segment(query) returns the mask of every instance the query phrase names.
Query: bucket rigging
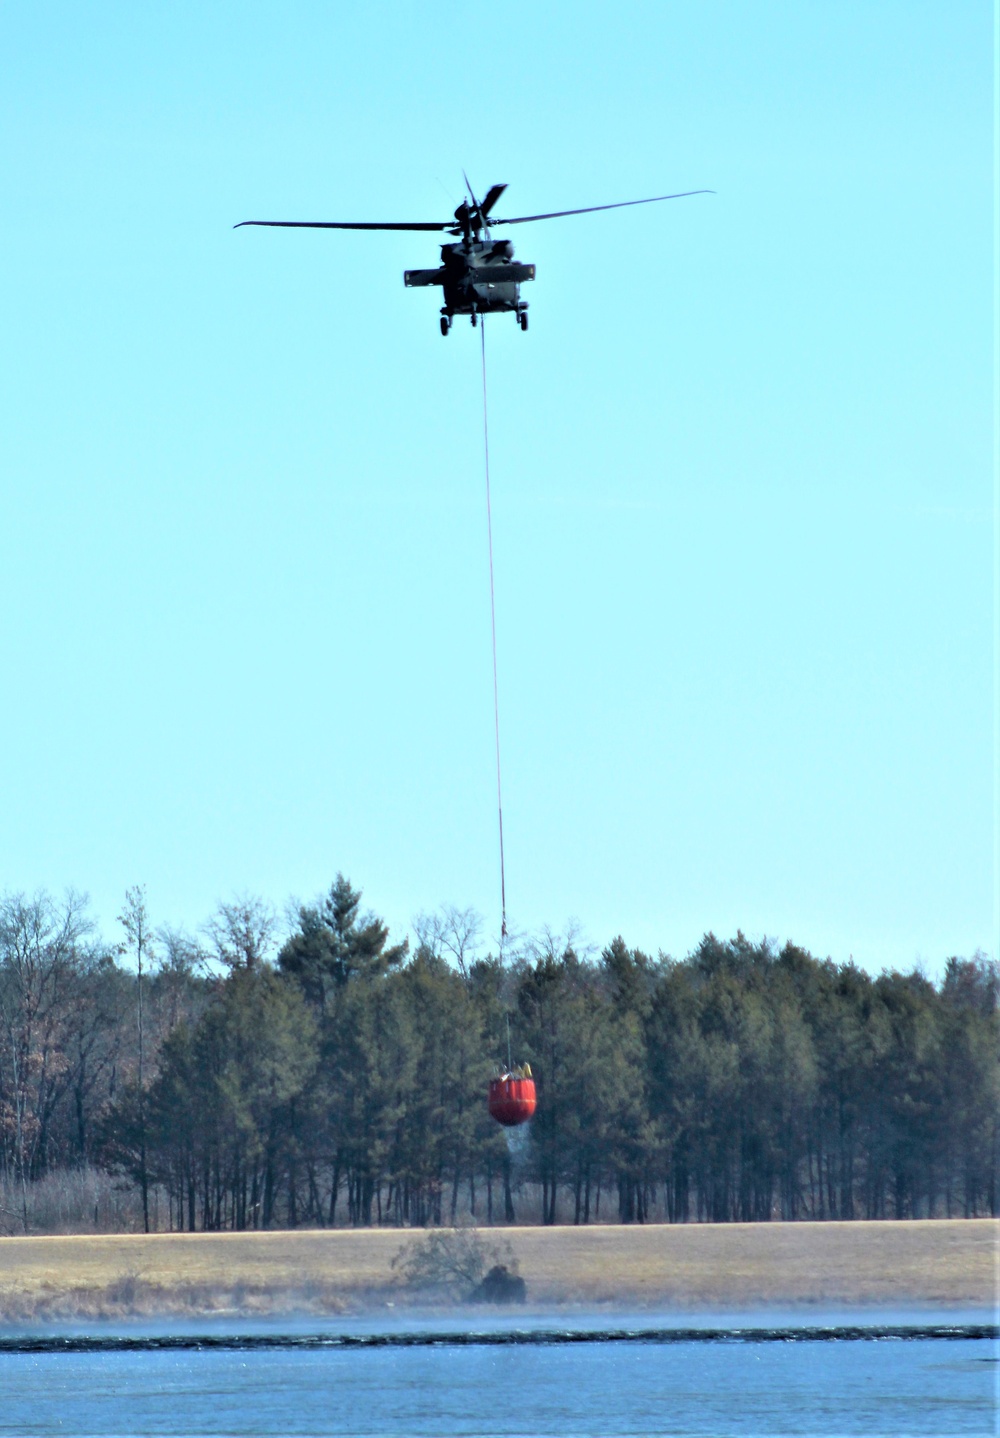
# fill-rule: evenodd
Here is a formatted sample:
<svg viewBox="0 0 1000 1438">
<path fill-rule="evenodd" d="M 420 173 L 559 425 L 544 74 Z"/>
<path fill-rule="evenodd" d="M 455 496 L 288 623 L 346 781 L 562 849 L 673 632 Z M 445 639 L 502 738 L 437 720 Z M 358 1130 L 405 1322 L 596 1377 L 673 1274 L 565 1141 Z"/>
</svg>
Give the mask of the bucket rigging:
<svg viewBox="0 0 1000 1438">
<path fill-rule="evenodd" d="M 507 934 L 505 899 L 505 880 L 499 715 L 494 571 L 492 537 L 487 390 L 487 374 L 485 340 L 485 313 L 480 320 L 482 380 L 485 483 L 489 569 L 495 745 L 498 819 L 501 905 L 501 949 Z"/>
<path fill-rule="evenodd" d="M 501 916 L 500 946 L 501 958 L 507 933 L 500 738 L 494 566 L 493 559 L 488 422 L 488 398 L 485 338 L 485 313 L 479 316 L 481 351 L 485 484 L 489 570 L 492 659 L 500 880 Z M 531 1120 L 537 1105 L 536 1088 L 529 1063 L 515 1067 L 512 1061 L 509 1014 L 506 1020 L 508 1054 L 506 1067 L 501 1067 L 489 1082 L 488 1097 L 488 1110 L 492 1118 L 506 1128 L 514 1128 Z"/>
</svg>

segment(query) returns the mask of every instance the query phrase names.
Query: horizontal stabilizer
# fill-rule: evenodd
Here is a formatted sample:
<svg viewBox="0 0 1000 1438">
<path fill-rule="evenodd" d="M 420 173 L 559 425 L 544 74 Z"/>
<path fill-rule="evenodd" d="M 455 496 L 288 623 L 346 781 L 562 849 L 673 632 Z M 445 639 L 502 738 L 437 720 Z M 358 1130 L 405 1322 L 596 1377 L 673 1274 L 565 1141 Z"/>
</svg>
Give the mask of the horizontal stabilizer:
<svg viewBox="0 0 1000 1438">
<path fill-rule="evenodd" d="M 492 265 L 470 268 L 468 279 L 475 284 L 519 283 L 534 280 L 536 269 L 534 264 L 507 263 L 502 265 Z"/>
<path fill-rule="evenodd" d="M 408 287 L 430 286 L 444 284 L 445 270 L 440 267 L 435 269 L 428 269 L 408 270 L 404 272 L 404 284 Z"/>
</svg>

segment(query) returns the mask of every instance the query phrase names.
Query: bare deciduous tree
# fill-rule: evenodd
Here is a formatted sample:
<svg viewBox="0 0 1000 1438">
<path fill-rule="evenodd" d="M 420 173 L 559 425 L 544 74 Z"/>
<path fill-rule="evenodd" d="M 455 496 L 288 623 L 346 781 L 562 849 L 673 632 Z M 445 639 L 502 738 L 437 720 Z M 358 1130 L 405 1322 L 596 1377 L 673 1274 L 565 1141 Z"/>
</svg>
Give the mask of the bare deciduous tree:
<svg viewBox="0 0 1000 1438">
<path fill-rule="evenodd" d="M 481 914 L 471 908 L 460 909 L 448 904 L 433 914 L 420 913 L 412 921 L 419 945 L 436 956 L 448 956 L 456 963 L 463 977 L 467 977 L 468 967 L 479 948 L 482 930 Z"/>
<path fill-rule="evenodd" d="M 78 964 L 77 944 L 93 928 L 85 913 L 86 898 L 70 892 L 60 908 L 43 892 L 29 899 L 22 894 L 6 895 L 0 903 L 0 1142 L 6 1166 L 12 1158 L 21 1188 L 23 1228 L 28 1228 L 27 1183 L 39 1155 L 44 1162 L 48 1124 L 67 1081 L 68 1065 L 64 1054 L 63 1032 L 73 995 L 72 979 Z"/>
<path fill-rule="evenodd" d="M 118 918 L 126 933 L 125 950 L 135 953 L 137 965 L 138 1088 L 140 1141 L 140 1178 L 145 1232 L 149 1232 L 148 1189 L 148 1174 L 146 1153 L 143 996 L 143 961 L 152 959 L 151 938 L 145 899 L 145 886 L 135 884 L 126 891 L 124 908 Z"/>
<path fill-rule="evenodd" d="M 259 897 L 243 894 L 229 903 L 220 903 L 215 913 L 205 926 L 205 932 L 214 950 L 214 957 L 229 970 L 242 968 L 252 970 L 263 967 L 274 945 L 277 920 L 272 907 Z"/>
</svg>

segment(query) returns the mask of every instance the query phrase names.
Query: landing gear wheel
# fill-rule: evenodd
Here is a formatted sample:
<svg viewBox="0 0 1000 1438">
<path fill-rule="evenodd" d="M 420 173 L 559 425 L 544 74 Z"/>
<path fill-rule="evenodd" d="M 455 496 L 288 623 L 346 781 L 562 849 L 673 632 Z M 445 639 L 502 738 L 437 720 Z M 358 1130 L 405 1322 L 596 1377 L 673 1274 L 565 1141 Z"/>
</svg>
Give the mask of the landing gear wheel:
<svg viewBox="0 0 1000 1438">
<path fill-rule="evenodd" d="M 470 317 L 472 326 L 475 327 L 477 326 L 477 312 L 472 310 Z"/>
<path fill-rule="evenodd" d="M 449 333 L 451 325 L 450 318 L 446 315 L 442 315 L 440 318 L 440 328 L 442 336 L 447 336 Z"/>
<path fill-rule="evenodd" d="M 528 315 L 524 310 L 518 313 L 518 321 L 522 332 L 526 332 L 528 328 Z"/>
</svg>

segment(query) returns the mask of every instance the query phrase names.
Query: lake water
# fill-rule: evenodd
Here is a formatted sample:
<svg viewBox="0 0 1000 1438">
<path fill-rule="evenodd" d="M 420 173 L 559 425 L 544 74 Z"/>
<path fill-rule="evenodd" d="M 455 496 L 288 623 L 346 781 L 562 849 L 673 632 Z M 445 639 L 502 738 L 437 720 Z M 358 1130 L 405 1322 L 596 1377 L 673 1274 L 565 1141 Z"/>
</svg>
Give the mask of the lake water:
<svg viewBox="0 0 1000 1438">
<path fill-rule="evenodd" d="M 998 1344 L 993 1338 L 803 1338 L 802 1328 L 994 1323 L 992 1313 L 866 1313 L 699 1315 L 598 1315 L 466 1316 L 463 1320 L 395 1314 L 342 1322 L 255 1323 L 0 1331 L 0 1433 L 22 1435 L 378 1435 L 494 1435 L 498 1438 L 671 1434 L 781 1438 L 977 1434 L 997 1433 Z M 210 1348 L 80 1352 L 18 1352 L 18 1338 L 198 1339 L 306 1341 L 386 1337 L 386 1346 Z M 567 1327 L 580 1336 L 607 1329 L 662 1331 L 641 1341 L 546 1341 L 541 1329 L 565 1340 Z M 512 1345 L 449 1342 L 449 1335 L 500 1334 L 513 1327 L 527 1331 L 527 1341 Z M 766 1341 L 703 1333 L 769 1328 Z M 701 1335 L 670 1333 L 680 1327 L 702 1329 Z"/>
</svg>

